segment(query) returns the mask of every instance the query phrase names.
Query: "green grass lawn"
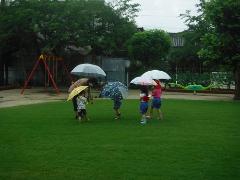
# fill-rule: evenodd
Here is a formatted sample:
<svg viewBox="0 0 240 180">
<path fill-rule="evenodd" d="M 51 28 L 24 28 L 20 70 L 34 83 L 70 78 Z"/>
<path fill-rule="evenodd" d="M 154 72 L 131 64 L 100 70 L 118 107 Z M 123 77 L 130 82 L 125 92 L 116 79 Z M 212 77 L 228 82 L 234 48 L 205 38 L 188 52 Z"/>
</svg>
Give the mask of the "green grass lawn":
<svg viewBox="0 0 240 180">
<path fill-rule="evenodd" d="M 55 180 L 62 179 L 124 179 L 129 180 L 148 179 L 165 180 L 176 179 L 205 180 L 209 179 L 224 180 L 240 179 L 240 102 L 202 101 L 174 100 L 164 100 L 162 109 L 164 113 L 164 121 L 154 119 L 146 125 L 139 124 L 140 116 L 138 110 L 139 100 L 127 100 L 123 101 L 121 120 L 114 120 L 111 100 L 96 100 L 93 105 L 88 104 L 88 115 L 92 121 L 80 124 L 74 118 L 71 103 L 62 102 L 41 104 L 0 109 L 0 179 L 6 180 L 13 179 L 51 179 Z"/>
</svg>

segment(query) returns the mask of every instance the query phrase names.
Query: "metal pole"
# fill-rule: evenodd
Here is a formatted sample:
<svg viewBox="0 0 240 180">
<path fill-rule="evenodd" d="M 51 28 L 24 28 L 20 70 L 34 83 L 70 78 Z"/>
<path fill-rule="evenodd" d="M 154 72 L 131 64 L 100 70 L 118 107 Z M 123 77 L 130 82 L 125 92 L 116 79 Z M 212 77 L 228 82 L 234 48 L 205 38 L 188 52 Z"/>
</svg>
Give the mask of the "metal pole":
<svg viewBox="0 0 240 180">
<path fill-rule="evenodd" d="M 4 62 L 3 67 L 3 85 L 7 84 L 6 83 L 6 73 L 5 70 L 6 72 L 5 64 Z"/>
<path fill-rule="evenodd" d="M 54 80 L 49 68 L 44 59 L 43 61 L 44 65 L 48 73 L 50 79 L 55 90 L 56 90 L 57 94 L 60 94 L 60 92 Z"/>
<path fill-rule="evenodd" d="M 177 70 L 177 63 L 176 66 L 176 85 L 177 83 L 177 77 L 178 79 Z"/>
<path fill-rule="evenodd" d="M 36 62 L 29 76 L 28 77 L 28 78 L 25 82 L 21 92 L 22 95 L 29 82 L 33 76 L 34 73 L 37 68 L 38 65 L 41 59 L 40 57 Z"/>
</svg>

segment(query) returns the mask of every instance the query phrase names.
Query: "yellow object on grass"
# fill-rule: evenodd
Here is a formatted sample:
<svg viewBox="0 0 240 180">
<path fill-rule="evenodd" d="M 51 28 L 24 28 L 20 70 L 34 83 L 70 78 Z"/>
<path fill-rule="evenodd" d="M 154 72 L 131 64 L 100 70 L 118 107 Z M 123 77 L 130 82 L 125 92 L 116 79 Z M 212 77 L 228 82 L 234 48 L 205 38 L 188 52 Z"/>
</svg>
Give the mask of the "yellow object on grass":
<svg viewBox="0 0 240 180">
<path fill-rule="evenodd" d="M 89 87 L 87 86 L 80 86 L 75 88 L 74 88 L 69 95 L 67 101 L 72 100 L 70 99 L 74 99 L 72 98 L 77 95 L 81 92 L 87 88 Z"/>
</svg>

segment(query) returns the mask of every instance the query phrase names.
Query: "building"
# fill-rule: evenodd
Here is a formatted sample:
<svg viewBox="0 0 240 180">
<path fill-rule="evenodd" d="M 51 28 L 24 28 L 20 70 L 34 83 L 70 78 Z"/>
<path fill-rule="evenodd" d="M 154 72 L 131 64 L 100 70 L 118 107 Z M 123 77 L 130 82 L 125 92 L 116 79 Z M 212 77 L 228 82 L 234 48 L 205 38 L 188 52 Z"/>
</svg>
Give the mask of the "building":
<svg viewBox="0 0 240 180">
<path fill-rule="evenodd" d="M 129 82 L 128 69 L 130 65 L 130 60 L 129 60 L 125 58 L 120 58 L 106 57 L 98 56 L 96 59 L 96 65 L 100 66 L 105 72 L 106 74 L 107 75 L 105 80 L 110 82 L 113 81 L 119 81 L 127 85 L 128 85 Z M 93 60 L 89 57 L 88 57 L 86 58 L 85 59 L 85 63 L 91 63 L 92 61 Z"/>
<path fill-rule="evenodd" d="M 169 34 L 171 38 L 172 47 L 183 47 L 184 45 L 184 39 L 181 33 L 169 33 Z"/>
</svg>

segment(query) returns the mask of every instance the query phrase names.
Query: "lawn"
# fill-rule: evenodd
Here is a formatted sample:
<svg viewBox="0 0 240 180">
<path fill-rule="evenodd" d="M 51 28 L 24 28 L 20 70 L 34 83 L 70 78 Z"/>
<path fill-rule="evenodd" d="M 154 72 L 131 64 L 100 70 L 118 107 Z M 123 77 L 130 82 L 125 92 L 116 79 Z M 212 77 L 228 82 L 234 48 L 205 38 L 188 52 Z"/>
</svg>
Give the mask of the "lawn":
<svg viewBox="0 0 240 180">
<path fill-rule="evenodd" d="M 206 101 L 164 100 L 162 109 L 164 113 L 164 121 L 154 119 L 146 125 L 139 124 L 140 116 L 138 110 L 138 100 L 124 100 L 122 108 L 122 120 L 113 120 L 112 100 L 96 100 L 93 105 L 88 104 L 88 113 L 91 121 L 79 124 L 74 118 L 71 103 L 61 102 L 41 104 L 0 109 L 0 179 L 35 179 L 88 179 L 121 179 L 132 180 L 145 179 L 168 180 L 172 179 L 189 180 L 206 180 L 210 179 L 225 180 L 240 179 L 240 102 Z"/>
</svg>

